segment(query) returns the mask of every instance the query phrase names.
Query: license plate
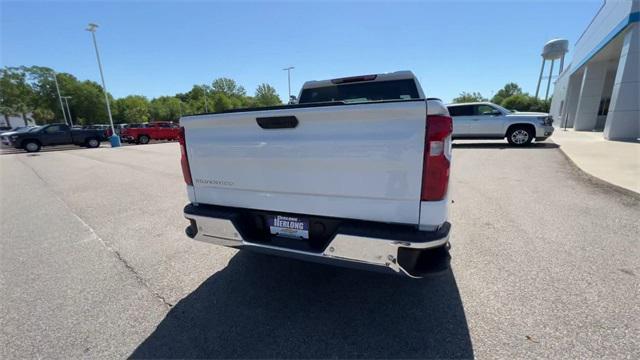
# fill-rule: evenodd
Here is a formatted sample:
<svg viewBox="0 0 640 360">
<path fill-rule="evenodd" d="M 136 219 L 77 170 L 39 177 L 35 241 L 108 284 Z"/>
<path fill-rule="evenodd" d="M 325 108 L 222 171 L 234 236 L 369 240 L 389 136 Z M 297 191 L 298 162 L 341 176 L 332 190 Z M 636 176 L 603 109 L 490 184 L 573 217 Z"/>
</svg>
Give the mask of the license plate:
<svg viewBox="0 0 640 360">
<path fill-rule="evenodd" d="M 267 219 L 271 234 L 290 238 L 309 239 L 309 227 L 308 220 L 297 217 L 293 217 L 276 215 L 277 216 L 268 216 Z"/>
</svg>

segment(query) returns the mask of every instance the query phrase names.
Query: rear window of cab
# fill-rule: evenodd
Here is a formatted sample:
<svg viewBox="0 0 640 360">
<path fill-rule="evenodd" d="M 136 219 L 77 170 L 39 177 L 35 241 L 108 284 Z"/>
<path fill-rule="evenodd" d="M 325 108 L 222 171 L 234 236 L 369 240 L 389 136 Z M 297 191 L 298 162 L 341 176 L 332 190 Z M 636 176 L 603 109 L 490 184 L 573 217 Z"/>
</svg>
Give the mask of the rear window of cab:
<svg viewBox="0 0 640 360">
<path fill-rule="evenodd" d="M 339 84 L 315 88 L 303 89 L 298 103 L 307 103 L 330 102 L 340 101 L 349 102 L 362 102 L 392 100 L 406 100 L 419 98 L 418 91 L 414 80 L 411 79 L 401 80 L 379 81 Z"/>
</svg>

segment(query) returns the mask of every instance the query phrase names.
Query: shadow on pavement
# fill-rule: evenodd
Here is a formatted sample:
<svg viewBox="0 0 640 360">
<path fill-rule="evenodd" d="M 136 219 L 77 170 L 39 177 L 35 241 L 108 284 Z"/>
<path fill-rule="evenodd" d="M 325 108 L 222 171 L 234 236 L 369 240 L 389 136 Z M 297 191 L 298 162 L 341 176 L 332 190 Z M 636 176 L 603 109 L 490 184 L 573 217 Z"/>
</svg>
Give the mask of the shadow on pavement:
<svg viewBox="0 0 640 360">
<path fill-rule="evenodd" d="M 452 145 L 453 148 L 486 149 L 511 149 L 515 150 L 528 149 L 555 149 L 560 147 L 556 144 L 551 142 L 547 142 L 533 143 L 527 146 L 514 146 L 510 145 L 506 142 L 490 142 L 468 143 L 456 143 L 454 139 L 454 143 Z"/>
<path fill-rule="evenodd" d="M 414 280 L 381 274 L 338 268 L 239 251 L 225 269 L 211 276 L 194 291 L 175 305 L 151 335 L 130 355 L 134 358 L 473 358 L 473 351 L 464 311 L 456 283 L 452 272 L 432 279 Z"/>
</svg>

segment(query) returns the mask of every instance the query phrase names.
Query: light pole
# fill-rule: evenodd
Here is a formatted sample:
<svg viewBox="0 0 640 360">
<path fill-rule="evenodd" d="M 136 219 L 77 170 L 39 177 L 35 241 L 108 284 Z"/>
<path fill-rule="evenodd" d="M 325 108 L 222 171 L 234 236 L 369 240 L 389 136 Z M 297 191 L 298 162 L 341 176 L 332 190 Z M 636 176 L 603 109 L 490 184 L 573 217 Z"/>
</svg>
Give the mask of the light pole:
<svg viewBox="0 0 640 360">
<path fill-rule="evenodd" d="M 105 82 L 99 53 L 96 39 L 95 32 L 99 25 L 90 22 L 85 30 L 91 32 L 96 55 L 102 82 L 103 90 L 105 97 L 106 105 L 108 113 L 110 124 L 112 131 L 112 136 L 110 137 L 111 147 L 117 147 L 121 146 L 120 139 L 118 135 L 116 134 L 114 126 L 110 107 L 107 90 Z"/>
<path fill-rule="evenodd" d="M 56 72 L 52 70 L 53 74 L 54 81 L 61 108 L 65 122 L 66 125 L 68 123 L 65 112 L 64 107 L 62 102 L 62 98 L 60 92 L 59 85 L 57 79 L 57 74 Z"/>
<path fill-rule="evenodd" d="M 67 112 L 69 116 L 69 123 L 72 128 L 74 124 L 73 125 L 72 117 L 69 106 L 68 99 L 73 98 L 70 96 L 63 96 L 62 99 L 64 99 L 66 106 Z"/>
<path fill-rule="evenodd" d="M 207 94 L 206 85 L 203 85 L 204 98 L 205 108 L 205 112 L 208 113 L 208 109 Z"/>
<path fill-rule="evenodd" d="M 287 71 L 288 77 L 288 97 L 290 103 L 291 101 L 291 90 L 290 75 L 290 71 L 296 67 L 290 66 L 282 70 Z"/>
</svg>

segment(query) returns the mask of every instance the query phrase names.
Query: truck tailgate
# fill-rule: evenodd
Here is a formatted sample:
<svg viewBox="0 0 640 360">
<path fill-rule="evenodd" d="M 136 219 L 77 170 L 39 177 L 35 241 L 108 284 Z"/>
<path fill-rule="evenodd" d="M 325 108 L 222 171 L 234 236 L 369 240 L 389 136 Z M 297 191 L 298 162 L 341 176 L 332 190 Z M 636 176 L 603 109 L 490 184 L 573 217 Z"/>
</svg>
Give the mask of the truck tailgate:
<svg viewBox="0 0 640 360">
<path fill-rule="evenodd" d="M 181 119 L 181 124 L 185 129 L 186 146 L 193 181 L 195 201 L 199 203 L 273 211 L 410 224 L 417 224 L 419 220 L 420 199 L 426 116 L 425 100 L 406 101 L 288 108 L 284 109 L 189 116 Z M 295 117 L 298 126 L 292 128 L 265 129 L 259 125 L 257 118 Z"/>
</svg>

